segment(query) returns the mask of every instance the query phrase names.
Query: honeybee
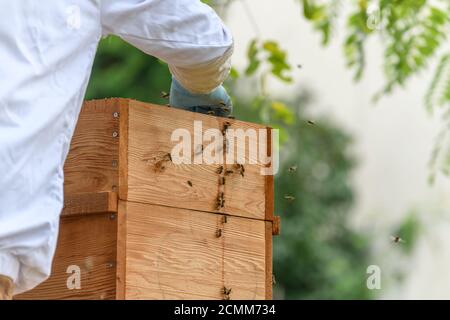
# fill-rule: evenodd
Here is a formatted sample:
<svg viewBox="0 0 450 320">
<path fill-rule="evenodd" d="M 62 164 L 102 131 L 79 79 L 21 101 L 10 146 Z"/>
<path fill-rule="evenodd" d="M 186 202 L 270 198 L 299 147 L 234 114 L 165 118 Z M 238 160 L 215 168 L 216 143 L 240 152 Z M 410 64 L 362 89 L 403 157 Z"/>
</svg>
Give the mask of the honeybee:
<svg viewBox="0 0 450 320">
<path fill-rule="evenodd" d="M 162 91 L 160 95 L 162 97 L 160 98 L 166 99 L 170 97 L 170 94 L 164 91 Z"/>
<path fill-rule="evenodd" d="M 219 238 L 222 236 L 222 229 L 217 229 L 216 232 L 216 237 Z"/>
<path fill-rule="evenodd" d="M 311 120 L 308 120 L 308 124 L 313 125 L 315 125 L 315 122 Z"/>
<path fill-rule="evenodd" d="M 224 286 L 223 289 L 223 294 L 226 295 L 230 295 L 232 290 L 232 288 L 229 288 L 229 289 Z"/>
<path fill-rule="evenodd" d="M 224 286 L 222 290 L 223 298 L 225 300 L 230 300 L 230 295 L 232 290 L 231 288 L 227 288 Z"/>
<path fill-rule="evenodd" d="M 245 168 L 242 164 L 236 163 L 234 166 L 242 177 L 244 177 L 245 172 Z"/>
<path fill-rule="evenodd" d="M 224 194 L 225 193 L 221 192 L 218 197 L 216 203 L 216 209 L 219 210 L 224 207 L 225 200 L 224 198 Z"/>
<path fill-rule="evenodd" d="M 224 166 L 220 166 L 216 171 L 217 174 L 221 174 L 222 173 L 224 168 L 222 167 Z"/>
<path fill-rule="evenodd" d="M 297 168 L 297 165 L 295 165 L 290 167 L 289 166 L 288 171 L 291 173 L 296 172 Z"/>
<path fill-rule="evenodd" d="M 226 132 L 230 126 L 230 123 L 229 122 L 225 122 L 222 130 L 222 135 L 226 136 L 224 135 L 226 135 Z"/>
<path fill-rule="evenodd" d="M 229 169 L 225 171 L 225 175 L 230 175 L 234 173 L 234 171 Z"/>
<path fill-rule="evenodd" d="M 391 241 L 395 243 L 405 243 L 405 241 L 401 238 L 398 236 L 391 236 Z"/>
<path fill-rule="evenodd" d="M 169 161 L 172 162 L 172 157 L 170 153 L 166 153 L 162 158 L 162 159 L 156 162 L 155 165 L 155 172 L 160 172 L 164 171 L 166 167 L 165 167 L 164 163 Z"/>
<path fill-rule="evenodd" d="M 191 187 L 193 187 L 193 183 L 191 181 L 187 181 L 188 185 Z"/>
</svg>

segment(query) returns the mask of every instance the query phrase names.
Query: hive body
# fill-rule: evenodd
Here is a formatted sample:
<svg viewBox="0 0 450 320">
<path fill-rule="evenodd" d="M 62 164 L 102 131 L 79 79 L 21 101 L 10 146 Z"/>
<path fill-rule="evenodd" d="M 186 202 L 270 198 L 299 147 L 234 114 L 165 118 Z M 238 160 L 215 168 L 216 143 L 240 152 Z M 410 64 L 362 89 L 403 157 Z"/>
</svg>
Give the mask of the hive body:
<svg viewBox="0 0 450 320">
<path fill-rule="evenodd" d="M 16 298 L 25 299 L 270 299 L 272 295 L 272 234 L 279 229 L 278 220 L 273 217 L 273 175 L 261 175 L 261 169 L 268 165 L 257 160 L 251 161 L 250 146 L 257 144 L 261 149 L 271 144 L 270 128 L 246 122 L 203 115 L 125 99 L 87 101 L 83 107 L 65 167 L 65 205 L 61 218 L 60 234 L 51 277 L 35 289 Z M 267 136 L 249 135 L 245 144 L 224 145 L 225 150 L 216 150 L 225 154 L 228 148 L 240 149 L 245 155 L 244 171 L 238 163 L 223 164 L 178 164 L 168 156 L 176 144 L 172 135 L 179 128 L 192 133 L 192 160 L 196 155 L 194 136 L 200 125 L 203 133 L 210 129 L 223 131 L 224 127 L 254 131 L 267 131 Z M 224 294 L 224 288 L 231 289 L 228 294 Z"/>
</svg>

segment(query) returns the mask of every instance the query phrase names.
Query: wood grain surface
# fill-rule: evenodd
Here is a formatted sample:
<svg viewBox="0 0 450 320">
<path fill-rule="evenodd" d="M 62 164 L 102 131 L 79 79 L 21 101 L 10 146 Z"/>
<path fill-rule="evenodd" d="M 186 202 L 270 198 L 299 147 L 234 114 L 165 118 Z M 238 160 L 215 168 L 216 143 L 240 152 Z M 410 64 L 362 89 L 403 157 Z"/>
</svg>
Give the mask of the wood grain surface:
<svg viewBox="0 0 450 320">
<path fill-rule="evenodd" d="M 66 217 L 61 218 L 60 233 L 57 248 L 53 264 L 51 277 L 36 288 L 24 294 L 14 297 L 19 300 L 24 299 L 94 299 L 98 300 L 109 299 L 115 299 L 116 287 L 116 245 L 117 219 L 111 219 L 111 213 L 80 216 Z M 81 289 L 68 290 L 67 281 L 72 274 L 67 272 L 69 266 L 79 266 L 81 273 Z"/>
<path fill-rule="evenodd" d="M 113 192 L 97 192 L 93 193 L 66 194 L 64 198 L 64 205 L 63 210 L 61 216 L 70 216 L 90 214 L 103 213 L 110 213 L 118 211 L 118 197 L 117 193 Z"/>
<path fill-rule="evenodd" d="M 95 100 L 84 103 L 80 115 L 72 141 L 69 153 L 64 168 L 65 182 L 64 186 L 65 194 L 83 193 L 107 191 L 114 191 L 118 184 L 119 127 L 120 107 L 120 103 L 121 99 L 107 99 L 103 100 Z M 117 112 L 117 117 L 113 116 Z"/>
<path fill-rule="evenodd" d="M 271 289 L 266 287 L 267 281 L 266 272 L 268 265 L 267 259 L 271 259 L 267 252 L 266 238 L 267 222 L 237 217 L 227 217 L 226 223 L 223 215 L 130 202 L 124 202 L 119 207 L 126 211 L 127 221 L 125 299 L 224 299 L 223 288 L 231 288 L 230 299 L 265 299 Z"/>
<path fill-rule="evenodd" d="M 225 165 L 225 170 L 229 169 L 235 171 L 225 177 L 225 184 L 223 190 L 219 185 L 219 180 L 224 174 L 217 174 L 220 164 L 175 164 L 168 160 L 161 162 L 178 142 L 171 142 L 172 132 L 177 129 L 187 129 L 193 136 L 194 126 L 194 121 L 201 121 L 203 132 L 212 128 L 222 130 L 224 122 L 230 122 L 230 128 L 248 130 L 248 129 L 267 130 L 264 126 L 228 119 L 221 118 L 159 106 L 130 101 L 128 117 L 129 125 L 127 130 L 128 138 L 127 152 L 128 156 L 126 177 L 120 181 L 127 181 L 128 187 L 125 198 L 121 192 L 119 197 L 124 200 L 198 210 L 210 212 L 219 212 L 234 215 L 259 219 L 266 219 L 266 210 L 271 208 L 266 203 L 266 193 L 268 189 L 266 176 L 260 175 L 260 170 L 263 164 L 245 164 L 245 176 L 240 175 L 233 164 Z M 246 158 L 246 163 L 250 163 L 249 144 L 257 144 L 253 137 L 246 139 L 245 150 L 241 150 Z M 217 209 L 217 200 L 221 192 L 224 192 L 224 208 Z M 201 150 L 197 150 L 192 140 L 192 156 Z M 235 150 L 245 148 L 235 143 Z M 268 141 L 262 141 L 260 145 L 265 146 Z M 204 142 L 205 149 L 208 144 Z"/>
</svg>

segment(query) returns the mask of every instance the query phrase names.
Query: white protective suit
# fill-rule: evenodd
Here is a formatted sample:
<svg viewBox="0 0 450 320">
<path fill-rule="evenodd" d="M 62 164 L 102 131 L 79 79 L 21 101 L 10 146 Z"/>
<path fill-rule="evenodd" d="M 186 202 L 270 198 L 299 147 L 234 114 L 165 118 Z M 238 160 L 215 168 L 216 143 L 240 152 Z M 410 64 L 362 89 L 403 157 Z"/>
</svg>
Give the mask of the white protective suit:
<svg viewBox="0 0 450 320">
<path fill-rule="evenodd" d="M 49 276 L 57 239 L 60 213 L 63 205 L 63 166 L 85 93 L 98 43 L 102 36 L 115 34 L 147 53 L 166 61 L 177 80 L 187 89 L 193 92 L 206 93 L 218 87 L 228 74 L 230 67 L 229 59 L 232 52 L 232 36 L 212 9 L 196 0 L 14 0 L 0 2 L 0 242 L 0 274 L 9 277 L 14 281 L 16 294 L 32 289 Z"/>
</svg>

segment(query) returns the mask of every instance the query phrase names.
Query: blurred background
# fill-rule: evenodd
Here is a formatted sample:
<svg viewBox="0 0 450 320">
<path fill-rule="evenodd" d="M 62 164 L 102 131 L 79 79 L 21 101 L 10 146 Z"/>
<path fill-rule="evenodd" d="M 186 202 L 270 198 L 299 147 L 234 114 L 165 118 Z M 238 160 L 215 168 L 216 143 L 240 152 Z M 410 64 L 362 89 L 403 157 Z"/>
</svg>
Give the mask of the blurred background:
<svg viewBox="0 0 450 320">
<path fill-rule="evenodd" d="M 235 38 L 234 67 L 226 86 L 233 98 L 236 118 L 270 125 L 281 130 L 281 169 L 276 178 L 276 214 L 282 216 L 282 232 L 274 241 L 274 296 L 279 299 L 415 299 L 450 298 L 450 147 L 450 40 L 450 3 L 446 0 L 406 0 L 398 1 L 376 0 L 331 1 L 308 0 L 218 0 L 205 2 L 214 7 L 232 31 Z M 165 63 L 142 53 L 114 36 L 101 41 L 86 99 L 118 96 L 162 104 L 168 103 L 160 94 L 170 90 L 170 74 Z M 369 266 L 378 266 L 379 286 L 367 286 L 374 275 Z"/>
</svg>

